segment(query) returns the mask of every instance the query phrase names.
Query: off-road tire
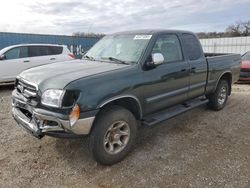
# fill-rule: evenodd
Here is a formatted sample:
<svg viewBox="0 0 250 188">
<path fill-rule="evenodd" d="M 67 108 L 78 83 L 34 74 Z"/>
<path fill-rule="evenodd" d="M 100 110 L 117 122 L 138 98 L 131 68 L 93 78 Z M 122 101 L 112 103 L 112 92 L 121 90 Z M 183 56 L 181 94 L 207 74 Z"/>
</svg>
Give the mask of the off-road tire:
<svg viewBox="0 0 250 188">
<path fill-rule="evenodd" d="M 122 107 L 118 106 L 111 106 L 111 107 L 103 109 L 98 115 L 94 123 L 93 128 L 89 137 L 88 142 L 89 150 L 95 160 L 99 163 L 103 165 L 112 165 L 119 162 L 126 157 L 131 150 L 134 144 L 137 132 L 137 122 L 133 114 L 128 110 Z M 105 143 L 104 139 L 107 135 L 107 131 L 109 131 L 111 126 L 115 123 L 120 121 L 123 122 L 127 123 L 129 132 L 129 138 L 127 142 L 125 147 L 119 152 L 115 154 L 111 154 L 107 151 Z"/>
<path fill-rule="evenodd" d="M 209 99 L 208 107 L 213 110 L 217 110 L 216 111 L 220 110 L 224 108 L 228 99 L 229 91 L 229 84 L 227 80 L 221 79 L 223 80 L 220 80 L 214 93 L 211 94 L 206 97 Z"/>
</svg>

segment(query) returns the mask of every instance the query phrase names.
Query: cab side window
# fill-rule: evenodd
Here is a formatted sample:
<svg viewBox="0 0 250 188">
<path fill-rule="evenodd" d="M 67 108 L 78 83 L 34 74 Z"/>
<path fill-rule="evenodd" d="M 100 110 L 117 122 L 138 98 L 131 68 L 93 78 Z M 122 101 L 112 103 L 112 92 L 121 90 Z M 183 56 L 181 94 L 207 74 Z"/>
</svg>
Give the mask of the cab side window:
<svg viewBox="0 0 250 188">
<path fill-rule="evenodd" d="M 21 58 L 25 58 L 28 57 L 28 48 L 26 47 L 18 47 L 11 49 L 5 53 L 5 59 L 8 60 Z"/>
<path fill-rule="evenodd" d="M 43 56 L 50 55 L 49 48 L 46 46 L 29 46 L 29 55 L 30 57 Z"/>
<path fill-rule="evenodd" d="M 166 63 L 171 62 L 182 61 L 183 59 L 183 57 L 181 47 L 179 40 L 177 36 L 173 34 L 169 34 L 165 35 L 159 36 L 152 51 L 152 53 L 160 53 L 163 55 L 165 64 Z"/>
<path fill-rule="evenodd" d="M 19 58 L 24 58 L 28 57 L 28 47 L 20 47 L 20 51 Z"/>
</svg>

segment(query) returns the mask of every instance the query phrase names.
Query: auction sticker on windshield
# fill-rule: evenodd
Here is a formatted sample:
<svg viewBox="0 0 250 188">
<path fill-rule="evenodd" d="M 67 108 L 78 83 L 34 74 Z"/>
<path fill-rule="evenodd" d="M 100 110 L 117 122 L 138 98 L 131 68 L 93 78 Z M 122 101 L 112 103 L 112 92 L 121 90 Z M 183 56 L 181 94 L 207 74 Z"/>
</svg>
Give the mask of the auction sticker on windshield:
<svg viewBox="0 0 250 188">
<path fill-rule="evenodd" d="M 153 35 L 135 35 L 134 40 L 149 40 L 152 36 Z"/>
</svg>

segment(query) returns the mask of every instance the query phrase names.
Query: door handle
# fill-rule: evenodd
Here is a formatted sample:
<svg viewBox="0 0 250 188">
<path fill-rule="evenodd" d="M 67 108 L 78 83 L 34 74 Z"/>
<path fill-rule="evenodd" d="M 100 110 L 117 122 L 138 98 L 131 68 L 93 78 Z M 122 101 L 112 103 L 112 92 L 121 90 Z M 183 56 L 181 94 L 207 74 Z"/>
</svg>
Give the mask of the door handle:
<svg viewBox="0 0 250 188">
<path fill-rule="evenodd" d="M 187 70 L 185 69 L 181 69 L 180 73 L 181 72 L 185 72 Z"/>
<path fill-rule="evenodd" d="M 192 67 L 191 69 L 191 73 L 195 73 L 196 71 L 195 72 L 196 68 L 197 67 Z"/>
<path fill-rule="evenodd" d="M 50 58 L 50 60 L 56 60 L 56 58 Z"/>
<path fill-rule="evenodd" d="M 31 62 L 28 60 L 24 60 L 26 61 L 22 61 L 25 63 Z"/>
</svg>

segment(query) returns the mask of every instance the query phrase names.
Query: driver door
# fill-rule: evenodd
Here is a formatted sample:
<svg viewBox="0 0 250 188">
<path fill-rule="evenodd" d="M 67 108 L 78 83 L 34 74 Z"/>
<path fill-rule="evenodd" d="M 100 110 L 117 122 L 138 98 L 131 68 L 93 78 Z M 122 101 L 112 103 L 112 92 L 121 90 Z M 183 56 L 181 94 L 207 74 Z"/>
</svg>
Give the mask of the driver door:
<svg viewBox="0 0 250 188">
<path fill-rule="evenodd" d="M 152 69 L 144 71 L 144 79 L 146 83 L 143 90 L 144 100 L 146 108 L 146 115 L 163 109 L 182 102 L 187 100 L 189 85 L 189 66 L 188 62 L 184 60 L 183 54 L 178 36 L 174 34 L 165 34 L 158 37 L 153 48 L 152 53 L 161 53 L 164 58 L 164 63 L 159 65 Z"/>
</svg>

